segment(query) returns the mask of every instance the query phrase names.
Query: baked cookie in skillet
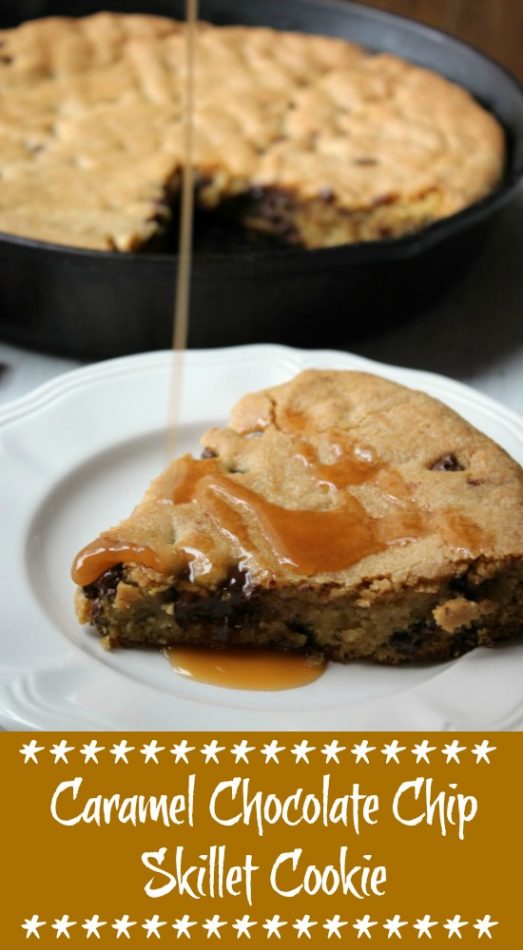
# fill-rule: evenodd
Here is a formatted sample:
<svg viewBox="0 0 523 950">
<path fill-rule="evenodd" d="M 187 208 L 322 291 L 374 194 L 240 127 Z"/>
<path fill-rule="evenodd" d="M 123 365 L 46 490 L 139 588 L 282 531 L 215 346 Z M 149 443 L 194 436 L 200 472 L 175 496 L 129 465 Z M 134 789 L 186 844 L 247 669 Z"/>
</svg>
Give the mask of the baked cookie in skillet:
<svg viewBox="0 0 523 950">
<path fill-rule="evenodd" d="M 311 248 L 395 237 L 414 232 L 473 203 L 494 189 L 502 177 L 505 159 L 504 133 L 497 120 L 463 89 L 439 75 L 387 53 L 372 53 L 342 39 L 240 26 L 217 27 L 202 22 L 197 29 L 194 156 L 197 205 L 236 222 L 242 228 L 272 235 L 281 241 Z M 0 30 L 0 231 L 65 245 L 127 252 L 158 246 L 176 210 L 184 158 L 185 24 L 156 16 L 101 13 L 83 18 L 52 18 L 29 21 L 14 29 Z"/>
</svg>

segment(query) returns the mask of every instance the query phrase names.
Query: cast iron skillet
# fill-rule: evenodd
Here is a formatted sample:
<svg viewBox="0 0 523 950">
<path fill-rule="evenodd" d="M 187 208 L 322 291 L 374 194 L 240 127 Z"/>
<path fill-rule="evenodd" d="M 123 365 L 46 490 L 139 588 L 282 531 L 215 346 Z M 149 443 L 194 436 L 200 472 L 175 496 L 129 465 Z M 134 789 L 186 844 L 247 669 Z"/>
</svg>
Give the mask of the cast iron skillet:
<svg viewBox="0 0 523 950">
<path fill-rule="evenodd" d="M 372 49 L 387 50 L 438 71 L 466 87 L 495 113 L 507 131 L 509 153 L 505 178 L 496 192 L 464 211 L 411 237 L 311 251 L 269 247 L 235 237 L 225 231 L 204 229 L 194 264 L 190 345 L 209 346 L 266 340 L 321 346 L 350 342 L 350 338 L 379 324 L 396 321 L 447 288 L 475 254 L 497 212 L 510 200 L 523 174 L 523 91 L 514 78 L 481 53 L 442 33 L 381 11 L 335 0 L 201 0 L 201 16 L 214 22 L 257 24 L 346 37 Z M 21 344 L 82 357 L 107 357 L 170 345 L 175 271 L 175 254 L 128 255 L 68 248 L 0 234 L 0 335 Z M 6 26 L 39 15 L 83 15 L 102 9 L 181 16 L 184 0 L 121 2 L 10 0 L 2 4 L 1 23 Z"/>
</svg>

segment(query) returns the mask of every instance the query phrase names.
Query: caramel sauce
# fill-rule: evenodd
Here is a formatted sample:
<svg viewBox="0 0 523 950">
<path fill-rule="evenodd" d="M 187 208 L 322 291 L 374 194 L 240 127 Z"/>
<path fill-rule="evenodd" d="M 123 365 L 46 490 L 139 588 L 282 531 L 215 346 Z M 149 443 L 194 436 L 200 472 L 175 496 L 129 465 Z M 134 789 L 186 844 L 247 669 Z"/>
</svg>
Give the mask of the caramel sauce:
<svg viewBox="0 0 523 950">
<path fill-rule="evenodd" d="M 342 488 L 362 484 L 371 479 L 380 468 L 380 464 L 371 451 L 348 441 L 345 435 L 332 433 L 329 446 L 330 452 L 334 455 L 336 460 L 329 464 L 321 463 L 315 449 L 311 444 L 304 441 L 298 443 L 295 458 L 303 463 L 311 472 L 316 480 L 334 488 Z"/>
<path fill-rule="evenodd" d="M 369 453 L 359 454 L 356 448 L 330 465 L 314 463 L 311 450 L 300 445 L 298 457 L 303 459 L 318 483 L 327 482 L 335 488 L 337 482 L 359 484 L 372 479 L 379 493 L 388 502 L 389 512 L 375 519 L 351 492 L 338 490 L 339 502 L 336 507 L 323 510 L 290 509 L 276 505 L 238 480 L 224 474 L 219 461 L 215 459 L 196 460 L 190 457 L 180 460 L 171 500 L 178 504 L 196 503 L 210 515 L 216 527 L 238 545 L 244 558 L 256 555 L 263 567 L 270 571 L 276 561 L 281 569 L 290 569 L 305 576 L 341 571 L 389 547 L 410 544 L 437 531 L 449 545 L 466 554 L 474 551 L 482 540 L 482 531 L 466 518 L 451 510 L 434 512 L 421 509 L 410 496 L 409 488 L 399 473 L 380 463 Z M 111 541 L 102 537 L 81 551 L 75 562 L 73 578 L 82 585 L 92 583 L 106 570 L 121 562 L 131 562 L 163 572 L 169 569 L 150 548 Z M 196 536 L 186 550 L 190 567 L 196 565 L 198 575 L 212 570 L 207 542 L 202 534 L 201 539 Z M 265 542 L 261 550 L 256 534 L 260 534 Z"/>
<path fill-rule="evenodd" d="M 282 417 L 279 423 L 281 427 L 284 431 L 289 431 L 295 433 L 303 433 L 309 428 L 310 424 L 306 413 L 299 411 L 294 411 L 287 407 L 282 411 Z"/>
<path fill-rule="evenodd" d="M 182 504 L 190 502 L 195 499 L 196 491 L 197 487 L 204 477 L 220 472 L 221 470 L 215 459 L 200 459 L 196 460 L 188 456 L 179 460 L 175 476 L 175 480 L 170 499 L 176 504 Z"/>
<path fill-rule="evenodd" d="M 126 563 L 138 564 L 156 571 L 163 573 L 163 566 L 157 554 L 151 549 L 145 546 L 115 540 L 102 536 L 83 548 L 75 558 L 72 569 L 72 578 L 75 583 L 81 586 L 86 586 L 95 582 L 107 571 L 119 564 Z"/>
<path fill-rule="evenodd" d="M 183 375 L 183 355 L 187 347 L 190 303 L 195 172 L 193 156 L 194 146 L 194 130 L 193 123 L 195 88 L 196 33 L 197 27 L 199 0 L 186 0 L 186 47 L 185 51 L 186 87 L 183 114 L 184 148 L 184 160 L 181 172 L 180 223 L 176 288 L 174 312 L 173 347 L 173 361 L 168 412 L 167 439 L 167 458 L 172 459 L 175 454 L 181 403 Z"/>
<path fill-rule="evenodd" d="M 223 651 L 209 650 L 203 648 L 179 646 L 166 650 L 166 654 L 172 666 L 177 673 L 187 678 L 213 685 L 233 689 L 268 691 L 284 690 L 302 687 L 317 680 L 323 673 L 326 666 L 325 662 L 311 663 L 310 659 L 300 654 L 286 653 L 276 653 L 261 649 L 253 649 L 229 648 Z"/>
<path fill-rule="evenodd" d="M 224 474 L 217 460 L 196 460 L 188 458 L 183 460 L 180 481 L 174 491 L 174 500 L 187 502 L 196 501 L 210 514 L 218 528 L 236 542 L 245 556 L 256 554 L 269 570 L 271 557 L 283 568 L 287 567 L 306 576 L 326 572 L 335 572 L 348 568 L 361 560 L 390 546 L 412 543 L 441 526 L 443 515 L 422 511 L 411 500 L 407 503 L 408 489 L 397 472 L 386 482 L 388 490 L 400 491 L 400 497 L 386 494 L 390 501 L 396 502 L 396 509 L 381 518 L 373 518 L 350 492 L 341 493 L 341 505 L 325 510 L 300 510 L 284 508 L 271 502 L 240 482 Z M 254 525 L 267 543 L 268 555 L 265 559 L 251 534 Z M 349 459 L 342 475 L 345 479 L 354 463 Z M 375 474 L 379 471 L 378 463 L 374 460 L 371 464 Z M 454 519 L 451 534 L 455 537 L 457 524 Z M 321 466 L 321 470 L 337 466 Z M 464 530 L 467 523 L 462 518 Z M 469 536 L 474 532 L 471 525 Z"/>
<path fill-rule="evenodd" d="M 444 518 L 439 521 L 445 542 L 450 545 L 459 553 L 465 556 L 472 556 L 474 552 L 480 545 L 486 541 L 486 537 L 485 533 L 479 526 L 460 514 L 456 511 L 448 510 L 445 514 Z"/>
<path fill-rule="evenodd" d="M 262 534 L 280 565 L 286 565 L 305 575 L 335 571 L 348 567 L 365 557 L 380 550 L 382 545 L 364 508 L 353 496 L 348 495 L 342 507 L 323 511 L 286 509 L 272 503 L 245 486 L 221 474 L 203 478 L 197 491 L 205 507 L 210 507 L 213 514 L 218 515 L 218 524 L 237 538 L 243 550 L 252 550 L 254 546 L 248 528 L 249 521 L 253 522 Z M 228 512 L 217 511 L 216 496 L 227 504 Z"/>
</svg>

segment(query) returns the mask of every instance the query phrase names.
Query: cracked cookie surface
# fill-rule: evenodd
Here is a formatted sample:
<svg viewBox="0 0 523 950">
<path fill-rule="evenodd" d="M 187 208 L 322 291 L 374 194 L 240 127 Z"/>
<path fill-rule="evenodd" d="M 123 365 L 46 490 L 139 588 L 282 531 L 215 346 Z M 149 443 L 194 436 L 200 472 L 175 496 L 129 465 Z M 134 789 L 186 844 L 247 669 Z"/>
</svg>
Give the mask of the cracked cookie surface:
<svg viewBox="0 0 523 950">
<path fill-rule="evenodd" d="M 197 204 L 208 209 L 232 208 L 240 224 L 310 248 L 403 235 L 462 209 L 495 188 L 503 173 L 505 146 L 501 126 L 466 91 L 438 75 L 385 53 L 375 55 L 341 39 L 242 27 L 217 27 L 200 23 L 197 34 L 194 157 L 198 179 Z M 139 250 L 164 231 L 171 218 L 184 158 L 183 111 L 185 56 L 184 25 L 155 16 L 102 13 L 79 19 L 55 18 L 31 21 L 15 29 L 0 31 L 0 231 L 79 247 L 125 251 Z"/>
</svg>

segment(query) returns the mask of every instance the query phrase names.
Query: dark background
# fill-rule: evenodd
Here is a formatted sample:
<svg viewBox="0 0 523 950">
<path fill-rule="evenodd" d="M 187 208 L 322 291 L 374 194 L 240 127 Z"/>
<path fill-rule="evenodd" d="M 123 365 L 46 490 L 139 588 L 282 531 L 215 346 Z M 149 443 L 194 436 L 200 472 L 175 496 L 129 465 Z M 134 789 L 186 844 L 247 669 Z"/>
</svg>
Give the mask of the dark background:
<svg viewBox="0 0 523 950">
<path fill-rule="evenodd" d="M 416 19 L 438 28 L 443 29 L 480 48 L 503 63 L 523 80 L 523 0 L 362 0 L 365 4 Z"/>
</svg>

